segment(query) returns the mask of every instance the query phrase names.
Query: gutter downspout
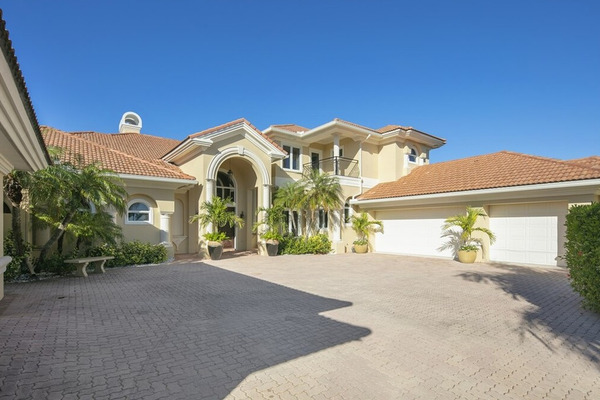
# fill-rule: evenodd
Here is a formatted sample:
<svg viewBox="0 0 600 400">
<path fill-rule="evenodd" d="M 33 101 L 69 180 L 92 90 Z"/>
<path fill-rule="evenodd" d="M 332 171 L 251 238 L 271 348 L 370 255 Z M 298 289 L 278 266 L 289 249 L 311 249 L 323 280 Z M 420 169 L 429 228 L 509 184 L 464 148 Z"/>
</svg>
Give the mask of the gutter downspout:
<svg viewBox="0 0 600 400">
<path fill-rule="evenodd" d="M 355 200 L 357 196 L 359 196 L 363 194 L 363 181 L 362 160 L 362 153 L 363 149 L 362 147 L 364 142 L 365 142 L 370 138 L 372 134 L 370 132 L 365 139 L 359 143 L 359 164 L 360 184 L 360 193 L 351 197 Z"/>
</svg>

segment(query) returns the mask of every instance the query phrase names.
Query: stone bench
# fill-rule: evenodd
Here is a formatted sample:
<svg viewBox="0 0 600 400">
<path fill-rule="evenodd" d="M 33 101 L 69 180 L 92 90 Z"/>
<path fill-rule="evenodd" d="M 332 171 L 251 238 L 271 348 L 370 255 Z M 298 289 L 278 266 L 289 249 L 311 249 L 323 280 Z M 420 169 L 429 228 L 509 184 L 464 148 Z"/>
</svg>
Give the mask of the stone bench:
<svg viewBox="0 0 600 400">
<path fill-rule="evenodd" d="M 104 264 L 109 260 L 114 259 L 114 256 L 100 256 L 96 257 L 92 257 L 73 259 L 63 261 L 68 264 L 75 264 L 77 269 L 75 275 L 78 276 L 87 277 L 88 275 L 86 269 L 90 263 L 94 265 L 95 269 L 95 273 L 105 273 Z"/>
</svg>

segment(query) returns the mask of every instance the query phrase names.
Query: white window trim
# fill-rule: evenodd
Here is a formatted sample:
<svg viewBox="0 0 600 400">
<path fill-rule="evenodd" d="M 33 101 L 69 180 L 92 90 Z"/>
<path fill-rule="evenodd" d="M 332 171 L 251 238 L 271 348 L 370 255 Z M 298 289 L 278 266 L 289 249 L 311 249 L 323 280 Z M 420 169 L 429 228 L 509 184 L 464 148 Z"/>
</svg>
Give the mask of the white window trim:
<svg viewBox="0 0 600 400">
<path fill-rule="evenodd" d="M 408 146 L 409 150 L 409 151 L 407 154 L 407 159 L 409 163 L 413 164 L 417 164 L 419 160 L 419 152 L 417 148 L 413 146 Z M 414 154 L 415 160 L 413 161 L 411 161 L 411 153 L 413 149 L 415 152 L 415 156 Z"/>
<path fill-rule="evenodd" d="M 354 214 L 354 211 L 350 202 L 353 199 L 351 198 L 352 197 L 348 198 L 344 204 L 344 207 L 342 213 L 343 224 L 347 227 L 352 225 L 352 219 L 351 219 Z M 349 209 L 348 216 L 348 222 L 345 221 L 345 215 L 346 205 L 348 205 L 348 211 Z"/>
<path fill-rule="evenodd" d="M 127 225 L 153 225 L 154 221 L 153 220 L 153 216 L 154 212 L 153 208 L 148 201 L 143 199 L 137 198 L 128 202 L 126 212 L 125 211 L 124 223 Z M 141 203 L 146 205 L 149 209 L 148 214 L 149 216 L 148 221 L 129 221 L 128 216 L 130 207 L 136 203 Z"/>
<path fill-rule="evenodd" d="M 284 159 L 281 160 L 281 168 L 286 171 L 297 172 L 302 172 L 303 165 L 302 164 L 302 146 L 300 145 L 296 145 L 288 143 L 282 143 L 281 145 L 282 149 L 285 146 L 290 147 L 290 151 L 288 155 L 287 159 L 289 159 L 290 168 L 285 168 L 284 165 Z M 293 157 L 292 159 L 293 153 L 293 148 L 295 148 L 299 150 L 299 158 L 298 163 L 299 169 L 294 169 L 290 167 L 293 165 Z"/>
</svg>

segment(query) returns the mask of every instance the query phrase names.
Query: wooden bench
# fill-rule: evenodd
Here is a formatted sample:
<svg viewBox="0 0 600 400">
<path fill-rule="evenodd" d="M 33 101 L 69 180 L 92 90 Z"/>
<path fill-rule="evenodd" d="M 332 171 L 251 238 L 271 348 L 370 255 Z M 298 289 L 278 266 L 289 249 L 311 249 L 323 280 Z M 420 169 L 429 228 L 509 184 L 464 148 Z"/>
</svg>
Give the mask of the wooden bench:
<svg viewBox="0 0 600 400">
<path fill-rule="evenodd" d="M 75 264 L 77 269 L 75 275 L 78 276 L 87 277 L 88 275 L 86 270 L 87 266 L 91 263 L 95 266 L 95 273 L 105 273 L 104 264 L 109 260 L 114 259 L 114 256 L 99 256 L 97 257 L 91 257 L 75 259 L 65 260 L 64 262 L 68 264 Z"/>
</svg>

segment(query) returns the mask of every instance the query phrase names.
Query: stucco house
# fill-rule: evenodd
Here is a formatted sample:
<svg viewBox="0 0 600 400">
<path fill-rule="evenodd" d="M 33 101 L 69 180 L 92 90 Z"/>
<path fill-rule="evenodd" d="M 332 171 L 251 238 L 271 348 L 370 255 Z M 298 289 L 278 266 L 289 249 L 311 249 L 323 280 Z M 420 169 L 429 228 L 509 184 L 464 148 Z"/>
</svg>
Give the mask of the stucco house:
<svg viewBox="0 0 600 400">
<path fill-rule="evenodd" d="M 0 181 L 14 169 L 26 171 L 33 171 L 46 167 L 50 161 L 42 140 L 35 113 L 13 48 L 0 9 L 0 47 L 2 54 L 0 60 Z M 10 220 L 10 208 L 3 204 L 3 216 L 0 220 L 0 243 L 3 243 L 4 233 L 10 226 L 10 221 L 5 228 L 5 224 Z M 10 260 L 3 256 L 3 246 L 0 246 L 0 299 L 3 298 L 3 276 L 6 266 Z M 0 195 L 4 196 L 2 184 L 0 186 Z M 7 210 L 9 214 L 6 218 Z"/>
<path fill-rule="evenodd" d="M 441 226 L 445 218 L 463 212 L 467 205 L 483 208 L 489 217 L 479 221 L 496 233 L 499 240 L 492 246 L 485 242 L 480 259 L 493 261 L 553 265 L 561 265 L 564 241 L 564 220 L 570 204 L 597 201 L 600 194 L 600 157 L 564 161 L 510 152 L 502 152 L 440 163 L 430 163 L 430 152 L 445 144 L 446 140 L 404 125 L 389 125 L 375 129 L 336 119 L 313 128 L 307 128 L 293 124 L 272 125 L 262 132 L 243 118 L 193 134 L 180 141 L 143 134 L 141 116 L 127 111 L 120 120 L 118 133 L 64 132 L 54 128 L 41 127 L 47 145 L 63 147 L 67 158 L 79 155 L 87 162 L 99 161 L 122 176 L 129 194 L 127 214 L 117 220 L 122 226 L 126 238 L 165 244 L 172 253 L 204 253 L 203 232 L 196 223 L 188 223 L 189 217 L 197 212 L 201 203 L 215 196 L 232 199 L 231 208 L 247 222 L 244 227 L 226 232 L 233 238 L 228 245 L 237 250 L 260 249 L 260 240 L 252 231 L 257 209 L 271 204 L 273 190 L 315 168 L 338 177 L 343 190 L 345 206 L 331 215 L 320 213 L 319 228 L 330 236 L 335 253 L 350 252 L 355 236 L 348 222 L 353 211 L 366 210 L 372 217 L 384 221 L 385 233 L 376 235 L 370 245 L 377 252 L 445 257 L 453 257 L 452 250 L 442 249 Z M 289 213 L 289 229 L 300 227 L 294 234 L 302 234 L 302 215 Z"/>
</svg>

